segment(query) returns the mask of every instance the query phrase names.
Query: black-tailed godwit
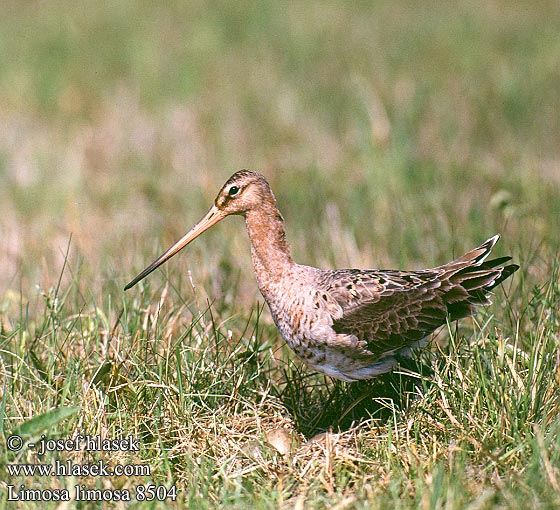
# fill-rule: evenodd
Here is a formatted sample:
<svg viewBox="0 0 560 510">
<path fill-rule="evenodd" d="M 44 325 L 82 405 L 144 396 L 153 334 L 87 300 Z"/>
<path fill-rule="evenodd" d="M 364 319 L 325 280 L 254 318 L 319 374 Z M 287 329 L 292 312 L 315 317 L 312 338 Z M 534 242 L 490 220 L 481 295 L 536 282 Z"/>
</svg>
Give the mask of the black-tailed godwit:
<svg viewBox="0 0 560 510">
<path fill-rule="evenodd" d="M 495 235 L 476 248 L 448 263 L 434 268 L 414 271 L 341 269 L 325 270 L 298 264 L 293 261 L 285 235 L 284 220 L 278 209 L 274 195 L 265 177 L 252 171 L 243 170 L 236 173 L 225 183 L 207 214 L 183 237 L 129 283 L 124 290 L 130 288 L 178 252 L 206 230 L 231 214 L 244 216 L 251 245 L 251 253 L 258 286 L 284 339 L 301 360 L 315 370 L 347 382 L 371 378 L 395 368 L 400 356 L 406 356 L 416 347 L 421 347 L 432 332 L 449 320 L 454 321 L 474 314 L 478 306 L 488 304 L 490 291 L 514 273 L 519 266 L 506 263 L 510 256 L 485 261 L 500 236 Z"/>
</svg>

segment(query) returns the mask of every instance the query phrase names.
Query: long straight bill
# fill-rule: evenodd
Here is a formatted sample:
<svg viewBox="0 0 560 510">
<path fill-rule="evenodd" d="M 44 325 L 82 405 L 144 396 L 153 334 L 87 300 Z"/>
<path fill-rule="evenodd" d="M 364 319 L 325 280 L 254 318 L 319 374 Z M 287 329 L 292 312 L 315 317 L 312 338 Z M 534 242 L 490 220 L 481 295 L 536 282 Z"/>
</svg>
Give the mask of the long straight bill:
<svg viewBox="0 0 560 510">
<path fill-rule="evenodd" d="M 138 275 L 124 287 L 124 290 L 128 290 L 177 253 L 188 244 L 205 231 L 227 216 L 214 205 L 203 218 L 188 232 L 177 242 Z"/>
</svg>

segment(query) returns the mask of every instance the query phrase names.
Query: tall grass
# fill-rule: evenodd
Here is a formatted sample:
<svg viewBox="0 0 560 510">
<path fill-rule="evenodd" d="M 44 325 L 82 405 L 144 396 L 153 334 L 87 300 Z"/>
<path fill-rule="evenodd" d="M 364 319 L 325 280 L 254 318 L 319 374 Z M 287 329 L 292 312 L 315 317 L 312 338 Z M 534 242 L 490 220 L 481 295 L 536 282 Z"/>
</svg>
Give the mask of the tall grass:
<svg viewBox="0 0 560 510">
<path fill-rule="evenodd" d="M 482 3 L 349 2 L 169 2 L 164 6 L 145 2 L 73 3 L 62 0 L 45 4 L 5 2 L 0 20 L 0 325 L 0 508 L 65 508 L 57 502 L 7 501 L 8 485 L 50 490 L 82 484 L 91 489 L 130 489 L 151 483 L 178 491 L 176 502 L 80 503 L 77 508 L 419 508 L 426 509 L 555 508 L 560 505 L 559 384 L 559 300 L 560 137 L 558 75 L 560 12 L 555 2 Z M 123 294 L 122 285 L 203 215 L 224 179 L 242 166 L 261 170 L 272 181 L 297 261 L 324 267 L 427 267 L 443 263 L 499 231 L 503 235 L 495 253 L 512 255 L 522 269 L 495 294 L 492 305 L 473 318 L 442 328 L 415 364 L 370 382 L 345 384 L 306 371 L 282 343 L 254 283 L 243 222 L 228 218 L 132 291 Z M 71 437 L 77 432 L 111 438 L 130 435 L 139 440 L 139 451 L 51 453 L 40 459 L 31 448 L 9 451 L 6 440 L 16 432 L 27 439 Z M 7 464 L 57 461 L 149 465 L 150 475 L 83 477 L 10 476 Z"/>
</svg>

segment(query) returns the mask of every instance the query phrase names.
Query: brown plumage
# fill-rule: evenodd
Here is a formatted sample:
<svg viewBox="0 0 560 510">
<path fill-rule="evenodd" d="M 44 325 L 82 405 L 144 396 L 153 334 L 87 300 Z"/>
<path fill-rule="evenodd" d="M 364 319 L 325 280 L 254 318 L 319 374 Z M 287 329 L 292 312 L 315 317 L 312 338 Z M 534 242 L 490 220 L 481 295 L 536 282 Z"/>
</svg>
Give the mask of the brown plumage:
<svg viewBox="0 0 560 510">
<path fill-rule="evenodd" d="M 188 233 L 127 285 L 126 291 L 206 230 L 228 215 L 235 214 L 244 216 L 251 243 L 251 253 L 258 286 L 285 341 L 304 362 L 315 370 L 345 381 L 371 378 L 395 368 L 399 355 L 409 355 L 411 349 L 423 345 L 427 336 L 449 319 L 453 321 L 474 314 L 478 306 L 489 304 L 489 292 L 519 268 L 515 264 L 504 265 L 511 257 L 485 261 L 500 236 L 494 236 L 456 260 L 435 268 L 415 271 L 345 269 L 325 270 L 297 264 L 292 260 L 285 236 L 284 223 L 269 185 L 263 175 L 244 169 L 234 174 L 221 189 L 211 209 Z"/>
</svg>

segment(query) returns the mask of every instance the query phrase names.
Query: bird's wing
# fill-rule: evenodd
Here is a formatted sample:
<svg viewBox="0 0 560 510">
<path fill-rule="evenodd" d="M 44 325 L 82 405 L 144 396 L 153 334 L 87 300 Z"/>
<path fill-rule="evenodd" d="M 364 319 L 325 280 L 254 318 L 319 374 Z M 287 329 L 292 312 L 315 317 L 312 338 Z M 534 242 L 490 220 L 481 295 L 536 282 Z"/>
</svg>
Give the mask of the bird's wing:
<svg viewBox="0 0 560 510">
<path fill-rule="evenodd" d="M 356 336 L 359 341 L 365 343 L 372 354 L 379 355 L 409 346 L 425 337 L 446 322 L 446 317 L 455 320 L 474 314 L 477 306 L 489 303 L 488 295 L 493 288 L 501 283 L 518 269 L 516 264 L 504 265 L 511 257 L 504 257 L 486 261 L 487 257 L 499 237 L 495 236 L 452 262 L 432 269 L 413 271 L 374 270 L 370 271 L 354 270 L 343 270 L 326 272 L 321 285 L 329 299 L 333 300 L 332 327 L 336 333 Z"/>
<path fill-rule="evenodd" d="M 369 351 L 376 355 L 380 355 L 403 348 L 420 340 L 445 323 L 449 311 L 442 294 L 448 294 L 448 282 L 441 280 L 441 271 L 429 270 L 414 272 L 386 271 L 340 271 L 328 289 L 328 296 L 336 302 L 339 307 L 337 314 L 333 314 L 333 328 L 336 333 L 356 336 L 361 341 L 365 342 Z M 467 298 L 467 292 L 457 292 L 457 298 L 461 300 Z"/>
</svg>

